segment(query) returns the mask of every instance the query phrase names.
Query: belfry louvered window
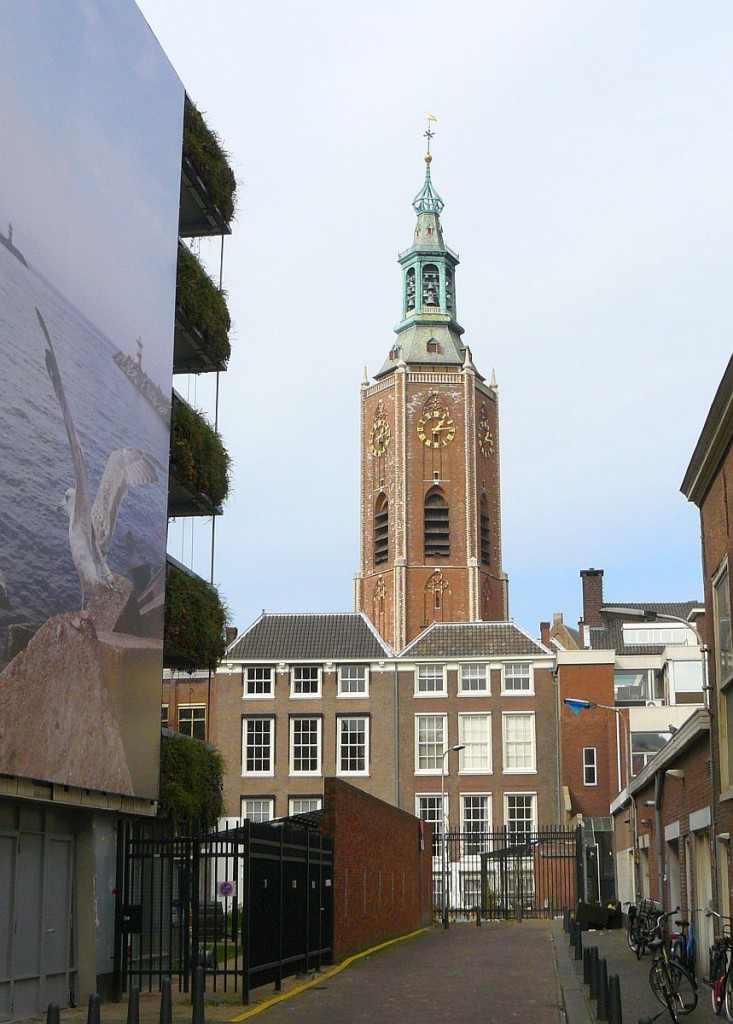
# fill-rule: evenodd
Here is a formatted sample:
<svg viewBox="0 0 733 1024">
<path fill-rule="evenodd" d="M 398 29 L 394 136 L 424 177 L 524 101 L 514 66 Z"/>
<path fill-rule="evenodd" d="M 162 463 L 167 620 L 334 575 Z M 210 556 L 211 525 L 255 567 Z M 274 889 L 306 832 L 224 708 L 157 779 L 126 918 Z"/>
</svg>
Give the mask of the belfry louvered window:
<svg viewBox="0 0 733 1024">
<path fill-rule="evenodd" d="M 424 546 L 426 559 L 448 557 L 450 553 L 449 508 L 448 503 L 440 492 L 431 490 L 425 498 L 424 511 Z"/>
<path fill-rule="evenodd" d="M 488 565 L 491 561 L 490 546 L 490 523 L 488 507 L 488 503 L 486 495 L 482 495 L 480 505 L 480 552 L 481 562 Z"/>
<path fill-rule="evenodd" d="M 375 564 L 380 564 L 388 561 L 389 553 L 389 540 L 388 535 L 389 525 L 388 502 L 385 496 L 381 495 L 377 501 L 375 510 L 374 527 L 374 560 Z"/>
</svg>

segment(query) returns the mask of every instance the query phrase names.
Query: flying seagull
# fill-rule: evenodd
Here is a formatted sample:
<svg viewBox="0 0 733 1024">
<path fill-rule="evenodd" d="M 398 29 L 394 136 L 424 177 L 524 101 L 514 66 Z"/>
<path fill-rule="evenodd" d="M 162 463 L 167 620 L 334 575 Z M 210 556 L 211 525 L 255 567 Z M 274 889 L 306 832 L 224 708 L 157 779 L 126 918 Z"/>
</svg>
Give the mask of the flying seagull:
<svg viewBox="0 0 733 1024">
<path fill-rule="evenodd" d="M 89 480 L 85 459 L 66 397 L 56 357 L 47 327 L 41 313 L 36 306 L 36 314 L 46 342 L 45 358 L 47 370 L 62 412 L 74 468 L 75 486 L 68 489 L 58 507 L 69 515 L 69 538 L 72 557 L 80 579 L 82 590 L 82 613 L 86 594 L 98 595 L 114 589 L 114 576 L 106 560 L 113 534 L 120 505 L 129 487 L 156 482 L 163 467 L 150 455 L 137 449 L 125 448 L 117 449 L 109 457 L 99 486 L 94 506 L 90 508 Z"/>
</svg>

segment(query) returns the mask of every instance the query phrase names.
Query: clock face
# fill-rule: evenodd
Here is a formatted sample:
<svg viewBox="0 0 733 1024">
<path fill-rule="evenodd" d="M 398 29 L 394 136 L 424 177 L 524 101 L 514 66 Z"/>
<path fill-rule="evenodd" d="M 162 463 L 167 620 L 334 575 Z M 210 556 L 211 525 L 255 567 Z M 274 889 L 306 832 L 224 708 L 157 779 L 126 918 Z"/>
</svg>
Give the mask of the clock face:
<svg viewBox="0 0 733 1024">
<path fill-rule="evenodd" d="M 379 456 L 384 455 L 390 443 L 391 437 L 391 430 L 386 418 L 379 416 L 375 420 L 372 428 L 369 449 L 374 456 Z"/>
<path fill-rule="evenodd" d="M 446 446 L 454 438 L 456 430 L 454 423 L 445 409 L 434 408 L 424 413 L 418 422 L 417 432 L 420 439 L 428 448 L 438 448 Z"/>
<path fill-rule="evenodd" d="M 494 441 L 488 420 L 484 415 L 480 420 L 478 426 L 478 442 L 480 450 L 484 456 L 489 457 L 494 451 Z"/>
</svg>

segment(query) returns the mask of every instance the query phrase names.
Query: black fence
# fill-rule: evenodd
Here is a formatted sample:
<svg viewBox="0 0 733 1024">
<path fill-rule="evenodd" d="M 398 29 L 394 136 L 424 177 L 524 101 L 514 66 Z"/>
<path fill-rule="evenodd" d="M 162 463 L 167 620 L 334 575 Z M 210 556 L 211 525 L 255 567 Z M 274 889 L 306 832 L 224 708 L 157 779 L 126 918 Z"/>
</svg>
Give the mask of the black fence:
<svg viewBox="0 0 733 1024">
<path fill-rule="evenodd" d="M 472 916 L 478 911 L 487 919 L 551 916 L 567 907 L 574 907 L 582 890 L 582 843 L 579 829 L 546 828 L 531 832 L 511 832 L 505 828 L 479 832 L 449 831 L 444 845 L 442 833 L 435 834 L 433 844 L 433 904 L 436 917 L 445 912 L 453 919 Z"/>
<path fill-rule="evenodd" d="M 246 821 L 240 826 L 191 837 L 173 838 L 148 825 L 127 825 L 122 838 L 119 867 L 123 883 L 118 888 L 118 973 L 120 990 L 135 982 L 141 991 L 160 989 L 163 978 L 170 977 L 181 991 L 189 991 L 192 972 L 196 966 L 203 966 L 210 991 L 240 991 L 246 1004 L 252 987 L 273 981 L 278 989 L 285 976 L 314 969 L 332 961 L 332 843 L 314 832 L 285 824 L 258 824 Z"/>
</svg>

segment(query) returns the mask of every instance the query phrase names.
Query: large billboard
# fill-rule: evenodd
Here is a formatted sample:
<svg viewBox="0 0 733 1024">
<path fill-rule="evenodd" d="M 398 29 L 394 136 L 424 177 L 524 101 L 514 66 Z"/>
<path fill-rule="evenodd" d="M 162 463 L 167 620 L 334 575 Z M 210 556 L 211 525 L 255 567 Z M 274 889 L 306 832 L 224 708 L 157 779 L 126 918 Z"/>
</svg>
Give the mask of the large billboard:
<svg viewBox="0 0 733 1024">
<path fill-rule="evenodd" d="M 184 92 L 133 0 L 10 0 L 2 5 L 0 28 L 0 472 L 0 774 L 147 799 L 157 797 L 174 301 Z"/>
</svg>

